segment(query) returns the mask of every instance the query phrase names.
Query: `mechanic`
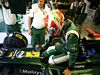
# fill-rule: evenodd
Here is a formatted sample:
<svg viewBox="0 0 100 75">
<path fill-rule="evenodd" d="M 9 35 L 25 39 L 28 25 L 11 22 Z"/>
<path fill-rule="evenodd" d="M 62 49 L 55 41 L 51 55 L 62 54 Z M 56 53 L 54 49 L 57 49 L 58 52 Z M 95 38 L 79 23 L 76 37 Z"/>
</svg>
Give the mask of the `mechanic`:
<svg viewBox="0 0 100 75">
<path fill-rule="evenodd" d="M 30 9 L 30 11 L 28 21 L 28 29 L 29 27 L 28 32 L 30 36 L 31 34 L 31 42 L 34 49 L 35 49 L 35 48 L 37 44 L 40 48 L 45 42 L 45 33 L 46 27 L 45 29 L 44 19 L 47 14 L 47 13 L 50 9 L 49 8 L 46 4 L 46 0 L 38 0 L 38 3 L 32 4 L 32 9 Z M 33 17 L 33 21 L 32 19 Z"/>
</svg>

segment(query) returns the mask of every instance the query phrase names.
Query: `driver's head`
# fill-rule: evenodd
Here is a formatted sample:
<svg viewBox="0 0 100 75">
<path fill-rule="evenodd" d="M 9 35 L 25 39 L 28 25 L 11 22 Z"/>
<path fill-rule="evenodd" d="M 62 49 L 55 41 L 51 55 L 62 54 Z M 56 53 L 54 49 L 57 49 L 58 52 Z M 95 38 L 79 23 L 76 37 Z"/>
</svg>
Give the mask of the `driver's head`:
<svg viewBox="0 0 100 75">
<path fill-rule="evenodd" d="M 63 26 L 64 19 L 64 15 L 60 10 L 54 9 L 56 10 L 53 10 L 49 13 L 48 14 L 45 18 L 45 26 L 47 27 L 48 31 L 54 32 L 52 33 L 55 35 L 59 35 Z"/>
</svg>

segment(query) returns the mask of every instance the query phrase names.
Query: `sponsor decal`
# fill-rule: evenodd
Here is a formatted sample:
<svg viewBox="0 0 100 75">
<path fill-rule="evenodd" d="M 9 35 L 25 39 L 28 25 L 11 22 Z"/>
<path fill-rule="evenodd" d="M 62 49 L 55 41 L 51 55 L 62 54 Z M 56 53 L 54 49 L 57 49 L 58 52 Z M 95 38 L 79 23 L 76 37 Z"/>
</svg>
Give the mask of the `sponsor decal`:
<svg viewBox="0 0 100 75">
<path fill-rule="evenodd" d="M 39 75 L 44 75 L 43 72 L 34 70 L 32 70 L 20 69 L 20 71 L 19 69 L 20 73 L 26 74 Z"/>
</svg>

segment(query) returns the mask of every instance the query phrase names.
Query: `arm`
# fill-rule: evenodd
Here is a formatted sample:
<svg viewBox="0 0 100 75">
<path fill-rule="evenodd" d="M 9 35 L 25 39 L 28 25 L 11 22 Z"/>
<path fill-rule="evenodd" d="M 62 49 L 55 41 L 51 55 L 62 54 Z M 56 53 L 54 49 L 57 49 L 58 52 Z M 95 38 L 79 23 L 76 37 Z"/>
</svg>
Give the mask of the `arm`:
<svg viewBox="0 0 100 75">
<path fill-rule="evenodd" d="M 74 9 L 73 8 L 73 3 L 71 3 L 70 10 Z"/>
<path fill-rule="evenodd" d="M 74 67 L 75 63 L 77 59 L 78 54 L 79 50 L 78 52 L 78 46 L 79 40 L 77 36 L 75 35 L 77 34 L 73 34 L 73 33 L 69 35 L 68 38 L 68 44 L 67 45 L 69 46 L 67 46 L 70 53 L 69 58 L 68 67 L 64 70 L 64 74 L 67 75 L 71 75 L 71 71 Z"/>
<path fill-rule="evenodd" d="M 30 29 L 31 28 L 32 20 L 30 16 L 28 16 L 28 28 Z"/>
<path fill-rule="evenodd" d="M 28 32 L 30 36 L 32 32 L 31 28 L 32 20 L 30 16 L 28 18 Z"/>
<path fill-rule="evenodd" d="M 3 6 L 5 9 L 9 9 L 9 4 L 7 0 L 2 0 L 1 2 Z"/>
<path fill-rule="evenodd" d="M 77 36 L 75 35 L 77 34 L 73 34 L 73 33 L 69 35 L 68 38 L 68 49 L 70 53 L 69 60 L 69 64 L 68 65 L 70 66 L 67 66 L 71 69 L 74 68 L 74 65 L 77 59 L 78 54 L 79 50 L 78 52 L 79 42 L 79 40 Z"/>
<path fill-rule="evenodd" d="M 32 32 L 31 28 L 32 22 L 32 18 L 34 17 L 34 13 L 33 6 L 32 4 L 32 9 L 30 9 L 30 12 L 28 16 L 28 32 L 30 36 Z M 35 8 L 34 7 L 34 9 L 35 9 Z"/>
</svg>

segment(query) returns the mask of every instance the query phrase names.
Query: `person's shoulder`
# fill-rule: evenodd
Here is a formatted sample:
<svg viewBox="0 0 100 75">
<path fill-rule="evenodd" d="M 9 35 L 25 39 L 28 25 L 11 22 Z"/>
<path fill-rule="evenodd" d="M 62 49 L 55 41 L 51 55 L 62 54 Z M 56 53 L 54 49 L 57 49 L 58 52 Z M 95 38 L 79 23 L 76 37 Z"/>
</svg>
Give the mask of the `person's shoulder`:
<svg viewBox="0 0 100 75">
<path fill-rule="evenodd" d="M 32 3 L 32 8 L 34 8 L 38 7 L 38 3 L 34 3 L 33 5 Z"/>
<path fill-rule="evenodd" d="M 81 3 L 83 2 L 79 2 L 79 5 L 83 4 Z"/>
<path fill-rule="evenodd" d="M 72 20 L 68 19 L 68 22 L 74 22 Z"/>
</svg>

